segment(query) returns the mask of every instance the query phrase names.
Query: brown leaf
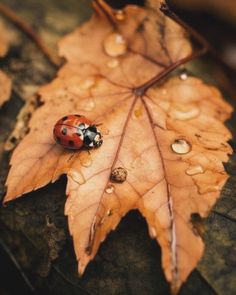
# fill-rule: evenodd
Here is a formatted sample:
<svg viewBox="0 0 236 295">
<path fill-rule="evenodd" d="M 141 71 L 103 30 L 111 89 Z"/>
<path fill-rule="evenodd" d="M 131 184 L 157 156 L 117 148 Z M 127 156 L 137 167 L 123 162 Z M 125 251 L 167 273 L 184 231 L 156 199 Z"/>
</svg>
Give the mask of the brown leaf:
<svg viewBox="0 0 236 295">
<path fill-rule="evenodd" d="M 0 19 L 0 56 L 1 58 L 5 56 L 7 53 L 9 48 L 10 42 L 9 34 L 10 36 L 11 34 L 12 33 L 8 34 L 8 31 L 3 22 Z"/>
<path fill-rule="evenodd" d="M 101 6 L 106 5 L 101 1 L 95 1 L 96 12 L 90 21 L 62 40 L 60 44 L 60 54 L 67 58 L 68 63 L 59 71 L 58 76 L 52 83 L 43 87 L 40 92 L 44 105 L 36 110 L 30 122 L 30 131 L 13 153 L 7 184 L 8 189 L 5 202 L 9 201 L 56 180 L 65 173 L 68 178 L 66 193 L 68 197 L 66 203 L 65 212 L 68 216 L 70 233 L 73 237 L 76 255 L 79 262 L 79 274 L 83 273 L 88 262 L 94 258 L 100 244 L 111 230 L 115 229 L 121 218 L 132 209 L 138 209 L 146 219 L 151 237 L 156 239 L 162 248 L 162 264 L 167 279 L 171 284 L 173 292 L 176 292 L 196 265 L 203 253 L 203 243 L 201 237 L 197 235 L 192 223 L 192 215 L 197 213 L 202 217 L 206 217 L 219 195 L 221 189 L 227 178 L 222 162 L 226 162 L 231 151 L 227 141 L 231 136 L 223 123 L 229 117 L 232 110 L 230 106 L 222 100 L 221 95 L 217 89 L 207 85 L 197 78 L 189 77 L 185 80 L 173 77 L 160 86 L 151 88 L 140 96 L 135 89 L 162 71 L 169 65 L 191 53 L 191 48 L 181 28 L 161 14 L 133 6 L 128 6 L 121 17 L 117 17 L 116 12 L 107 7 L 108 19 Z M 74 113 L 83 114 L 100 126 L 104 139 L 103 145 L 97 150 L 72 152 L 62 148 L 54 142 L 52 132 L 55 122 L 62 116 Z M 127 179 L 122 183 L 111 182 L 110 176 L 114 168 L 122 167 L 127 173 Z"/>
<path fill-rule="evenodd" d="M 11 87 L 12 83 L 10 78 L 2 71 L 0 69 L 0 90 L 1 88 L 0 95 L 0 108 L 10 97 L 11 91 Z"/>
<path fill-rule="evenodd" d="M 0 107 L 10 98 L 11 90 L 11 84 L 12 84 L 10 79 L 4 72 L 0 70 L 0 90 L 1 88 L 0 95 Z M 10 40 L 8 34 L 8 32 L 3 22 L 0 19 L 0 58 L 4 57 L 6 55 L 9 48 L 9 44 Z"/>
</svg>

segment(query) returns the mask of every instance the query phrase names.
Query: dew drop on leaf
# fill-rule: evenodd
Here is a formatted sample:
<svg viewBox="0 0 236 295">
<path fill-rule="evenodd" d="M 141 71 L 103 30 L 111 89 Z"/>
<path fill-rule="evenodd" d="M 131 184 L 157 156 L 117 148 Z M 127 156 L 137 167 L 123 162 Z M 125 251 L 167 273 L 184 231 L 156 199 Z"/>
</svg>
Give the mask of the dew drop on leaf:
<svg viewBox="0 0 236 295">
<path fill-rule="evenodd" d="M 178 154 L 186 154 L 190 152 L 191 150 L 191 145 L 184 139 L 178 139 L 176 140 L 175 140 L 173 144 L 171 146 L 173 151 Z"/>
<path fill-rule="evenodd" d="M 114 192 L 115 188 L 113 185 L 108 185 L 105 190 L 106 193 L 110 194 Z"/>
<path fill-rule="evenodd" d="M 107 66 L 110 68 L 116 68 L 119 64 L 119 60 L 117 59 L 110 59 L 112 60 L 108 61 Z"/>
<path fill-rule="evenodd" d="M 149 229 L 149 233 L 150 237 L 154 239 L 157 235 L 156 231 L 154 227 L 150 227 Z"/>
<path fill-rule="evenodd" d="M 81 185 L 85 183 L 86 182 L 84 177 L 82 173 L 76 170 L 71 170 L 66 174 L 70 177 L 77 183 Z"/>
<path fill-rule="evenodd" d="M 194 118 L 198 116 L 200 112 L 200 110 L 196 107 L 193 108 L 185 111 L 175 109 L 171 110 L 170 115 L 172 118 L 180 120 L 189 120 Z"/>
<path fill-rule="evenodd" d="M 167 93 L 167 91 L 164 87 L 161 91 L 163 95 L 166 95 Z"/>
<path fill-rule="evenodd" d="M 102 129 L 104 128 L 101 129 L 102 135 L 109 135 L 110 131 L 107 129 Z"/>
<path fill-rule="evenodd" d="M 88 78 L 84 80 L 80 83 L 80 88 L 84 89 L 85 90 L 92 88 L 95 84 L 95 79 L 93 77 L 89 77 L 91 78 Z"/>
<path fill-rule="evenodd" d="M 79 157 L 80 162 L 83 167 L 90 167 L 92 164 L 92 159 L 90 153 L 87 151 L 81 151 Z"/>
<path fill-rule="evenodd" d="M 115 12 L 115 16 L 116 20 L 120 21 L 124 21 L 126 17 L 126 15 L 124 11 L 120 9 L 121 10 L 116 10 Z"/>
<path fill-rule="evenodd" d="M 87 159 L 87 160 L 82 162 L 82 166 L 86 167 L 90 167 L 92 163 L 92 160 L 91 159 Z"/>
<path fill-rule="evenodd" d="M 201 185 L 203 186 L 199 187 L 199 190 L 200 194 L 205 194 L 205 193 L 218 191 L 222 188 L 218 185 L 212 185 L 208 184 L 210 185 Z"/>
<path fill-rule="evenodd" d="M 112 214 L 112 210 L 110 209 L 108 210 L 107 210 L 106 214 L 107 216 L 111 216 Z"/>
<path fill-rule="evenodd" d="M 179 78 L 183 81 L 186 81 L 188 77 L 188 75 L 186 71 L 184 71 L 184 72 L 180 74 Z"/>
<path fill-rule="evenodd" d="M 112 33 L 106 37 L 103 44 L 104 45 L 104 49 L 108 56 L 115 57 L 120 56 L 126 53 L 127 51 L 127 45 L 125 40 L 121 34 L 117 33 Z"/>
<path fill-rule="evenodd" d="M 95 107 L 95 101 L 93 99 L 90 99 L 86 100 L 86 102 L 82 105 L 82 109 L 85 111 L 92 111 Z"/>
<path fill-rule="evenodd" d="M 196 165 L 192 166 L 188 166 L 190 167 L 185 171 L 187 175 L 195 175 L 204 173 L 204 170 L 202 166 L 200 165 Z"/>
</svg>

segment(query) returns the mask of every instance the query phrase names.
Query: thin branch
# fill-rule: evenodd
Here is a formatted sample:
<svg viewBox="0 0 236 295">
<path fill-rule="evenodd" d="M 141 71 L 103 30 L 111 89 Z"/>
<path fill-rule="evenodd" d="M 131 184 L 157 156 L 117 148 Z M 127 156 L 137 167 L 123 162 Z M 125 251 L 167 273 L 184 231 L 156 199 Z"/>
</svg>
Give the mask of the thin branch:
<svg viewBox="0 0 236 295">
<path fill-rule="evenodd" d="M 105 1 L 101 0 L 93 0 L 92 4 L 96 12 L 100 14 L 102 13 L 107 19 L 114 29 L 116 29 L 117 26 L 116 21 L 114 17 L 113 12 L 114 11 Z"/>
<path fill-rule="evenodd" d="M 19 264 L 18 262 L 10 250 L 4 242 L 0 239 L 0 244 L 3 249 L 10 259 L 15 266 L 16 268 L 19 272 L 22 278 L 30 290 L 35 293 L 35 291 L 36 291 L 26 275 L 22 268 Z"/>
<path fill-rule="evenodd" d="M 38 33 L 34 31 L 32 27 L 24 20 L 19 16 L 10 8 L 4 4 L 0 3 L 0 13 L 15 24 L 18 28 L 24 32 L 27 36 L 31 38 L 38 47 L 54 67 L 58 67 L 61 63 L 61 61 L 59 57 L 51 51 L 38 34 Z"/>
<path fill-rule="evenodd" d="M 161 3 L 160 7 L 160 11 L 165 15 L 171 19 L 178 24 L 188 32 L 201 46 L 202 47 L 206 49 L 206 50 L 205 54 L 208 50 L 214 50 L 207 40 L 199 33 L 194 29 L 191 27 L 186 23 L 177 15 L 172 11 L 166 3 Z"/>
</svg>

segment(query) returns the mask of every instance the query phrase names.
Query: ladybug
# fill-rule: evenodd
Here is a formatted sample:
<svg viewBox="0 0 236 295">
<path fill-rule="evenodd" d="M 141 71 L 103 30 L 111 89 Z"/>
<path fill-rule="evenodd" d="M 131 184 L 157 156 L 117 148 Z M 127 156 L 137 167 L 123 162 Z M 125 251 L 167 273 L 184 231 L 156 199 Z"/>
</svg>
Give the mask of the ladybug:
<svg viewBox="0 0 236 295">
<path fill-rule="evenodd" d="M 100 147 L 102 143 L 102 135 L 98 130 L 96 125 L 92 124 L 92 122 L 84 116 L 76 114 L 74 115 L 69 115 L 62 118 L 55 124 L 53 131 L 54 138 L 57 143 L 68 149 L 94 148 Z"/>
</svg>

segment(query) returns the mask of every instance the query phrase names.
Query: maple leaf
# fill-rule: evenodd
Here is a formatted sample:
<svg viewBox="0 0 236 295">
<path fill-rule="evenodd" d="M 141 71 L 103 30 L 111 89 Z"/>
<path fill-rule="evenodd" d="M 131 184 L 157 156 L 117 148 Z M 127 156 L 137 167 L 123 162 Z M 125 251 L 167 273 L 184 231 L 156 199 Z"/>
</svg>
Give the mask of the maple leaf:
<svg viewBox="0 0 236 295">
<path fill-rule="evenodd" d="M 63 174 L 67 174 L 68 179 L 66 193 L 68 197 L 65 206 L 65 213 L 68 217 L 69 229 L 74 241 L 74 246 L 79 265 L 79 274 L 83 273 L 89 261 L 93 259 L 101 243 L 110 231 L 115 229 L 121 218 L 131 209 L 138 209 L 146 219 L 151 237 L 156 239 L 162 249 L 162 265 L 167 279 L 171 284 L 173 293 L 177 291 L 201 258 L 203 251 L 203 241 L 191 224 L 192 214 L 198 214 L 205 218 L 218 197 L 222 187 L 228 177 L 222 163 L 227 161 L 231 149 L 227 142 L 231 136 L 223 123 L 230 115 L 232 109 L 222 98 L 218 90 L 205 84 L 199 79 L 192 77 L 183 78 L 173 77 L 157 87 L 145 87 L 157 74 L 161 74 L 165 69 L 191 54 L 191 47 L 182 28 L 159 12 L 128 5 L 124 11 L 114 11 L 102 1 L 95 1 L 94 5 L 96 12 L 88 22 L 61 40 L 59 48 L 60 54 L 66 58 L 67 64 L 58 72 L 58 77 L 49 84 L 41 88 L 40 93 L 43 105 L 35 111 L 29 125 L 30 131 L 15 150 L 11 159 L 11 167 L 7 180 L 7 194 L 4 201 L 7 202 L 56 180 Z M 99 125 L 105 142 L 99 149 L 74 152 L 64 149 L 53 141 L 52 131 L 55 122 L 63 116 L 75 113 L 82 114 Z M 119 166 L 128 176 L 122 184 L 111 180 L 111 175 Z"/>
</svg>

